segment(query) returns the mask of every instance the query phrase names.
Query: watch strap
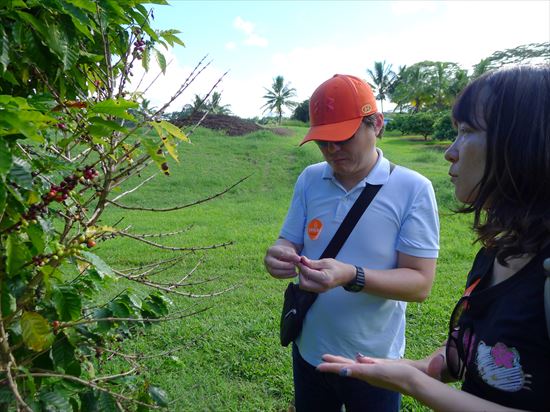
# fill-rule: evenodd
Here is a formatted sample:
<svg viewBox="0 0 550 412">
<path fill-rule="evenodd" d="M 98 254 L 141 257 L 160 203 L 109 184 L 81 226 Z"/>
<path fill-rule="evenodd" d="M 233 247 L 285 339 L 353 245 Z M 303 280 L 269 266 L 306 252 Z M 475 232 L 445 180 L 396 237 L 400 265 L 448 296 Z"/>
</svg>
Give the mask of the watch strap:
<svg viewBox="0 0 550 412">
<path fill-rule="evenodd" d="M 344 285 L 344 289 L 347 291 L 352 292 L 358 292 L 362 291 L 365 285 L 365 275 L 364 270 L 363 268 L 359 266 L 355 266 L 356 270 L 356 274 L 355 279 L 348 283 L 349 284 Z"/>
</svg>

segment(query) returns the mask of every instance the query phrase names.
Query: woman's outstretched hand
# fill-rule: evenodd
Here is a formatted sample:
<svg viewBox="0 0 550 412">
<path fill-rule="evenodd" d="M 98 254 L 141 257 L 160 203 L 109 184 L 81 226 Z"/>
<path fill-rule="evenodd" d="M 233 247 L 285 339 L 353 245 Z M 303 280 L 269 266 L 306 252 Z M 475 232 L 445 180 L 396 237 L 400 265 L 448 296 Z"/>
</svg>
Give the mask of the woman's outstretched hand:
<svg viewBox="0 0 550 412">
<path fill-rule="evenodd" d="M 316 368 L 322 372 L 329 372 L 338 374 L 342 376 L 352 377 L 363 380 L 375 386 L 407 394 L 409 394 L 409 388 L 413 383 L 415 375 L 422 372 L 414 366 L 407 360 L 394 360 L 371 358 L 362 355 L 358 355 L 355 360 L 347 358 L 327 354 L 322 356 L 323 362 Z"/>
</svg>

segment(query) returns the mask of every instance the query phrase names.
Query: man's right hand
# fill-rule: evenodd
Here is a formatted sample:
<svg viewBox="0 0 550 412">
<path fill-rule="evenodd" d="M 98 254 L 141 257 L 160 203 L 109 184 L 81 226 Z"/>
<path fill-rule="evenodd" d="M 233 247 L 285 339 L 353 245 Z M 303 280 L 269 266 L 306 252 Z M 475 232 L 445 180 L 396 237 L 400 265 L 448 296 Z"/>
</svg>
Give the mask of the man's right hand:
<svg viewBox="0 0 550 412">
<path fill-rule="evenodd" d="M 276 243 L 268 249 L 264 258 L 264 264 L 267 270 L 273 277 L 281 279 L 291 278 L 297 276 L 296 264 L 300 262 L 300 256 L 299 256 L 295 245 L 284 239 L 278 239 Z"/>
</svg>

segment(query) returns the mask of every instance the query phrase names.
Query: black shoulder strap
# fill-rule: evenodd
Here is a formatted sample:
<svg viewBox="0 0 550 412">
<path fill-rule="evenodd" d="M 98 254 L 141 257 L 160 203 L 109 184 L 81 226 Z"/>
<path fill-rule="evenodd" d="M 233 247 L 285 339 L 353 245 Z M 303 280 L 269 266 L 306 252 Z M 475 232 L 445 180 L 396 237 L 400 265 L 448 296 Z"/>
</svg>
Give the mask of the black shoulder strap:
<svg viewBox="0 0 550 412">
<path fill-rule="evenodd" d="M 353 230 L 356 224 L 376 195 L 382 186 L 383 185 L 371 185 L 367 183 L 365 187 L 346 216 L 335 234 L 325 249 L 320 258 L 334 258 L 338 253 L 345 242 Z M 390 162 L 390 176 L 396 166 Z"/>
<path fill-rule="evenodd" d="M 550 258 L 546 258 L 543 263 L 544 272 L 546 276 L 545 284 L 544 289 L 544 297 L 545 315 L 547 328 L 547 332 L 550 339 Z"/>
</svg>

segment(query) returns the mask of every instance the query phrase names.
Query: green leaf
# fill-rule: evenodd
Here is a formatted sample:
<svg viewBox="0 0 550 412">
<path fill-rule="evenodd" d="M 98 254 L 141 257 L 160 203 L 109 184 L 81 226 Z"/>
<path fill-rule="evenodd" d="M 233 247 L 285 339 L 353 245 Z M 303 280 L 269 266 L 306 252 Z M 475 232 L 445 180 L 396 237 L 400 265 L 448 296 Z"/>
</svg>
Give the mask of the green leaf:
<svg viewBox="0 0 550 412">
<path fill-rule="evenodd" d="M 90 252 L 82 251 L 81 253 L 84 258 L 92 264 L 101 276 L 110 276 L 115 275 L 113 271 L 101 258 L 94 254 Z"/>
<path fill-rule="evenodd" d="M 0 176 L 5 176 L 10 169 L 12 165 L 12 155 L 8 143 L 5 139 L 0 137 Z"/>
<path fill-rule="evenodd" d="M 128 132 L 128 129 L 117 122 L 109 120 L 104 119 L 100 117 L 93 117 L 89 119 L 93 126 L 94 125 L 100 125 L 110 129 L 111 131 L 113 130 L 125 133 L 126 132 Z"/>
<path fill-rule="evenodd" d="M 162 389 L 158 387 L 152 385 L 148 387 L 148 391 L 153 401 L 158 405 L 162 407 L 167 407 L 168 405 L 168 396 L 166 392 Z"/>
<path fill-rule="evenodd" d="M 7 237 L 6 244 L 6 271 L 9 276 L 12 277 L 19 274 L 19 270 L 28 262 L 30 261 L 32 257 L 30 252 L 25 244 L 21 240 L 17 234 L 11 234 Z"/>
<path fill-rule="evenodd" d="M 46 319 L 36 312 L 24 312 L 21 318 L 21 325 L 23 340 L 29 349 L 39 352 L 51 346 L 54 337 L 51 331 L 51 329 Z"/>
<path fill-rule="evenodd" d="M 95 1 L 89 0 L 65 0 L 66 2 L 71 4 L 79 8 L 94 14 L 97 12 L 97 5 Z"/>
<path fill-rule="evenodd" d="M 157 318 L 166 315 L 168 312 L 168 306 L 172 304 L 172 302 L 161 294 L 152 294 L 143 301 L 142 308 L 145 314 L 144 317 L 155 317 Z"/>
<path fill-rule="evenodd" d="M 39 222 L 36 224 L 31 224 L 27 229 L 27 234 L 31 242 L 34 247 L 33 251 L 35 255 L 43 253 L 44 251 L 46 240 L 46 235 L 42 226 Z"/>
<path fill-rule="evenodd" d="M 178 162 L 177 151 L 176 146 L 172 143 L 172 138 L 168 136 L 166 131 L 162 127 L 160 122 L 154 121 L 149 122 L 158 134 L 160 138 L 167 151 L 173 159 Z"/>
<path fill-rule="evenodd" d="M 155 50 L 156 59 L 159 66 L 163 74 L 167 73 L 166 72 L 166 66 L 167 66 L 165 57 L 164 56 L 164 55 L 157 50 Z"/>
<path fill-rule="evenodd" d="M 176 126 L 169 122 L 164 120 L 163 120 L 158 124 L 171 135 L 185 142 L 189 142 L 189 138 Z"/>
<path fill-rule="evenodd" d="M 157 167 L 161 168 L 162 163 L 166 161 L 164 154 L 161 150 L 159 155 L 159 142 L 147 135 L 144 135 L 141 141 L 147 153 L 157 166 Z"/>
<path fill-rule="evenodd" d="M 127 110 L 131 108 L 137 108 L 139 105 L 135 102 L 130 101 L 123 99 L 108 99 L 98 103 L 91 108 L 91 111 L 95 113 L 102 113 L 111 115 L 119 117 L 124 119 L 131 120 L 135 120 L 134 118 Z"/>
<path fill-rule="evenodd" d="M 121 318 L 126 318 L 131 317 L 131 312 L 129 306 L 123 302 L 118 301 L 114 301 L 109 303 L 108 307 L 112 312 L 114 316 L 114 317 Z"/>
<path fill-rule="evenodd" d="M 159 32 L 159 35 L 163 38 L 172 46 L 174 46 L 174 44 L 178 44 L 185 47 L 185 45 L 183 41 L 177 36 L 175 35 L 181 33 L 179 30 L 171 29 L 170 30 L 166 30 L 162 31 Z"/>
<path fill-rule="evenodd" d="M 0 135 L 8 135 L 21 134 L 32 140 L 40 143 L 44 141 L 44 139 L 41 135 L 37 133 L 37 127 L 33 122 L 33 120 L 38 120 L 41 115 L 37 112 L 23 111 L 16 112 L 7 111 L 1 114 L 0 125 L 2 125 L 4 130 L 0 130 Z M 32 120 L 27 120 L 32 115 Z"/>
<path fill-rule="evenodd" d="M 6 71 L 8 66 L 10 62 L 9 52 L 10 48 L 10 45 L 8 37 L 6 33 L 2 27 L 0 27 L 0 63 L 2 66 L 2 71 Z"/>
<path fill-rule="evenodd" d="M 29 13 L 22 11 L 17 11 L 16 13 L 20 18 L 31 26 L 37 32 L 43 37 L 46 37 L 48 29 L 47 28 L 41 21 Z"/>
<path fill-rule="evenodd" d="M 150 64 L 150 53 L 149 48 L 145 48 L 143 52 L 142 53 L 142 58 L 141 60 L 143 69 L 147 72 L 148 70 L 149 72 Z"/>
<path fill-rule="evenodd" d="M 101 392 L 98 397 L 97 403 L 98 411 L 114 411 L 118 410 L 118 406 L 117 406 L 113 396 L 108 393 L 104 392 Z"/>
<path fill-rule="evenodd" d="M 31 166 L 27 162 L 22 159 L 15 157 L 13 161 L 12 167 L 9 173 L 9 179 L 15 183 L 20 187 L 28 190 L 32 189 L 32 183 Z"/>
<path fill-rule="evenodd" d="M 59 58 L 63 65 L 63 69 L 66 70 L 72 67 L 76 62 L 79 55 L 77 47 L 73 47 L 70 41 L 68 33 L 59 25 L 55 24 L 48 27 L 47 34 L 44 39 L 50 50 Z"/>
<path fill-rule="evenodd" d="M 75 356 L 75 348 L 66 337 L 64 333 L 59 333 L 56 338 L 51 350 L 51 357 L 57 370 L 61 368 L 61 371 L 75 376 L 79 376 L 81 371 L 80 365 Z"/>
<path fill-rule="evenodd" d="M 115 131 L 124 133 L 128 131 L 128 129 L 122 126 L 118 122 L 103 119 L 100 117 L 94 117 L 90 119 L 91 124 L 88 128 L 88 133 L 94 137 L 98 137 L 100 138 L 109 136 Z"/>
<path fill-rule="evenodd" d="M 5 210 L 5 209 L 7 202 L 7 192 L 6 192 L 3 187 L 1 191 L 0 189 L 0 221 L 2 220 L 1 218 Z M 4 179 L 2 178 L 0 178 L 0 184 L 4 185 Z"/>
<path fill-rule="evenodd" d="M 9 404 L 13 401 L 15 400 L 13 393 L 9 387 L 5 385 L 3 385 L 0 389 L 0 404 Z"/>
<path fill-rule="evenodd" d="M 9 292 L 5 284 L 4 283 L 1 293 L 2 293 L 1 310 L 2 317 L 3 317 L 7 316 L 16 311 L 16 300 L 14 296 Z"/>
<path fill-rule="evenodd" d="M 62 3 L 63 8 L 71 18 L 74 25 L 77 29 L 89 39 L 93 41 L 93 36 L 90 31 L 89 27 L 95 28 L 95 23 L 89 19 L 86 13 L 82 11 L 82 7 L 76 7 L 76 5 L 69 3 L 75 3 L 71 0 L 67 0 Z M 88 2 L 91 7 L 95 9 L 97 7 L 92 2 Z M 91 12 L 95 14 L 95 10 Z"/>
<path fill-rule="evenodd" d="M 82 303 L 80 296 L 72 286 L 62 286 L 60 287 L 56 287 L 53 292 L 53 300 L 60 320 L 65 321 L 70 321 L 75 320 L 81 317 Z"/>
<path fill-rule="evenodd" d="M 99 308 L 94 311 L 94 319 L 103 319 L 108 318 L 113 316 L 112 312 L 109 309 L 105 308 Z M 112 324 L 112 322 L 106 321 L 101 321 L 97 322 L 97 331 L 99 332 L 103 332 L 107 331 L 111 328 Z"/>
<path fill-rule="evenodd" d="M 57 391 L 53 392 L 42 392 L 39 397 L 41 402 L 46 408 L 47 412 L 63 412 L 72 410 L 70 403 L 68 398 L 64 397 L 60 392 Z"/>
</svg>

